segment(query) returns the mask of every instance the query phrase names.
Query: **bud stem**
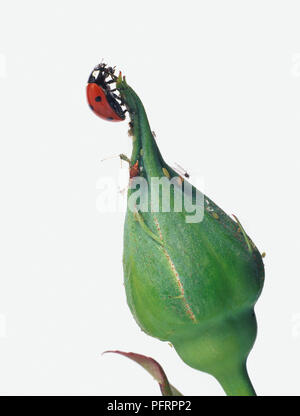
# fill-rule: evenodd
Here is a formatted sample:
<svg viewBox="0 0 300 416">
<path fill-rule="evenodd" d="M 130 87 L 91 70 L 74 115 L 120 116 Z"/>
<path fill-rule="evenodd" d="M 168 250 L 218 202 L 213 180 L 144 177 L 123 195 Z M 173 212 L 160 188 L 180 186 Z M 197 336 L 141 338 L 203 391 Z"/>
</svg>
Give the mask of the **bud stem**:
<svg viewBox="0 0 300 416">
<path fill-rule="evenodd" d="M 125 80 L 117 82 L 117 88 L 128 109 L 132 125 L 133 140 L 133 150 L 131 158 L 131 164 L 135 163 L 141 156 L 141 149 L 143 153 L 143 156 L 140 165 L 144 165 L 146 176 L 151 172 L 151 176 L 163 176 L 162 169 L 163 160 L 149 125 L 149 122 L 143 105 L 141 101 L 134 91 L 127 84 Z"/>
<path fill-rule="evenodd" d="M 221 376 L 216 377 L 222 386 L 227 396 L 256 396 L 256 393 L 251 382 L 247 370 L 245 363 L 243 366 L 235 371 L 229 371 Z"/>
</svg>

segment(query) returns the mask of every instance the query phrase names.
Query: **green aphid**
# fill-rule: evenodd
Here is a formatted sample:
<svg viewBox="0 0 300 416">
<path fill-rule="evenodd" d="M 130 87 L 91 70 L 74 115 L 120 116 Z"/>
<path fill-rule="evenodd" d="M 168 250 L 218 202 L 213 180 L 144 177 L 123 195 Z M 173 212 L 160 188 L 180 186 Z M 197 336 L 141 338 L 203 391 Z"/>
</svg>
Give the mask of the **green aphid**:
<svg viewBox="0 0 300 416">
<path fill-rule="evenodd" d="M 137 322 L 144 331 L 152 336 L 171 343 L 184 362 L 196 369 L 212 374 L 221 384 L 228 395 L 256 395 L 246 371 L 246 360 L 256 338 L 257 329 L 254 306 L 262 290 L 264 279 L 264 267 L 261 255 L 238 221 L 236 222 L 208 198 L 192 187 L 192 194 L 183 192 L 182 198 L 190 198 L 190 204 L 197 204 L 197 194 L 203 197 L 203 218 L 198 222 L 186 221 L 193 214 L 184 207 L 180 212 L 162 212 L 163 192 L 159 193 L 160 212 L 151 212 L 151 189 L 149 185 L 147 209 L 131 208 L 127 209 L 124 233 L 124 276 L 128 304 Z M 134 140 L 131 162 L 139 162 L 143 178 L 150 182 L 152 178 L 177 179 L 170 192 L 171 208 L 175 208 L 175 200 L 178 190 L 187 181 L 178 181 L 178 174 L 164 161 L 151 131 L 143 105 L 139 98 L 127 84 L 124 78 L 119 77 L 117 87 L 128 110 L 131 120 L 131 130 Z M 133 195 L 136 189 L 128 189 L 128 202 Z M 141 198 L 146 190 L 140 190 Z"/>
</svg>

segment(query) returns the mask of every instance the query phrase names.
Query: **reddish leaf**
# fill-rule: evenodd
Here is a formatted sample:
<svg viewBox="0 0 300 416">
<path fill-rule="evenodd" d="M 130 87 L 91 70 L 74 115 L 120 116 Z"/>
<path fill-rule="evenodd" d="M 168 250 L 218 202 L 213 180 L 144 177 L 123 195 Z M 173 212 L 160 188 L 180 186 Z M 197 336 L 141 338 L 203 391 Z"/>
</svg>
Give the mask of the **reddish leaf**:
<svg viewBox="0 0 300 416">
<path fill-rule="evenodd" d="M 174 386 L 172 386 L 169 382 L 163 369 L 159 363 L 152 358 L 139 354 L 131 352 L 126 353 L 121 351 L 116 350 L 114 351 L 106 351 L 103 353 L 114 353 L 119 354 L 131 359 L 139 364 L 150 373 L 159 384 L 161 391 L 163 396 L 183 396 Z"/>
</svg>

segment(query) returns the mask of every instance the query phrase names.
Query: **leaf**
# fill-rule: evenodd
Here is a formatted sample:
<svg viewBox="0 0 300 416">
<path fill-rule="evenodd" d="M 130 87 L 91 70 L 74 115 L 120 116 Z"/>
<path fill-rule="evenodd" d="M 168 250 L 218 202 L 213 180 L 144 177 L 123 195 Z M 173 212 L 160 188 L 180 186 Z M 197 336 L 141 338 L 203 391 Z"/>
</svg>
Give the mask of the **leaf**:
<svg viewBox="0 0 300 416">
<path fill-rule="evenodd" d="M 175 387 L 170 384 L 164 371 L 160 364 L 152 358 L 144 355 L 131 352 L 126 353 L 126 352 L 115 350 L 116 351 L 110 350 L 103 353 L 114 353 L 122 355 L 136 362 L 140 365 L 147 371 L 151 374 L 158 383 L 163 396 L 183 396 Z"/>
</svg>

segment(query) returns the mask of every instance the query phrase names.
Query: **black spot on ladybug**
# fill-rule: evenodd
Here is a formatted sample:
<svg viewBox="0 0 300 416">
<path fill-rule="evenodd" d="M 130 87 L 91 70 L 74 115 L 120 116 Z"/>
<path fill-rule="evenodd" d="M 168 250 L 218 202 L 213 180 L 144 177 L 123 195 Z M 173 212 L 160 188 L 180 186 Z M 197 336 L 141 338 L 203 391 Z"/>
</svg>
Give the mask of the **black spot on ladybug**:
<svg viewBox="0 0 300 416">
<path fill-rule="evenodd" d="M 90 107 L 93 112 L 94 110 L 94 108 L 91 104 Z"/>
<path fill-rule="evenodd" d="M 103 101 L 102 100 L 101 96 L 97 96 L 95 99 L 96 103 L 97 102 Z"/>
<path fill-rule="evenodd" d="M 113 117 L 107 117 L 107 120 L 113 120 Z"/>
</svg>

